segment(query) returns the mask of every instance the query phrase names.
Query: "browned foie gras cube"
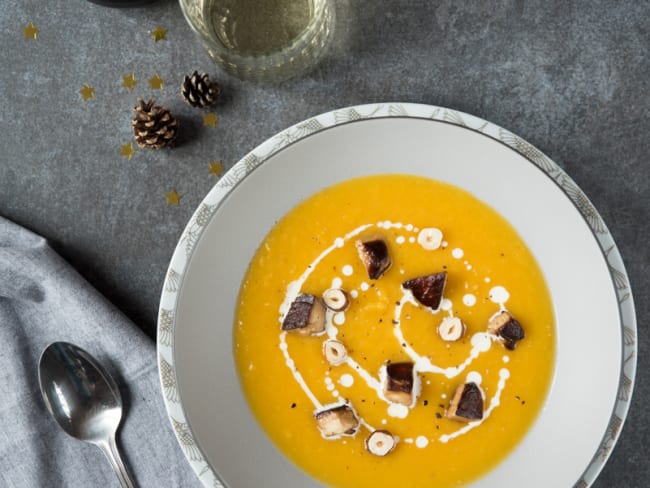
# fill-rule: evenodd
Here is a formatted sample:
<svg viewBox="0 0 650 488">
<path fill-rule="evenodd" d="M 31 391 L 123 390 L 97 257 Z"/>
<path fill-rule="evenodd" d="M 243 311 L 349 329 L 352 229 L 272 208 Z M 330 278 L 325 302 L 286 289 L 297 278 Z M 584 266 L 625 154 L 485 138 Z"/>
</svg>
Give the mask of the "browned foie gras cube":
<svg viewBox="0 0 650 488">
<path fill-rule="evenodd" d="M 411 279 L 402 283 L 402 287 L 407 290 L 410 290 L 416 300 L 425 306 L 435 310 L 439 308 L 442 300 L 447 278 L 447 272 L 443 272 L 435 273 Z"/>
<path fill-rule="evenodd" d="M 338 438 L 339 436 L 346 435 L 350 436 L 355 435 L 359 427 L 359 421 L 353 409 L 347 404 L 340 404 L 332 406 L 325 406 L 322 410 L 316 411 L 314 415 L 319 431 L 324 438 Z"/>
<path fill-rule="evenodd" d="M 518 321 L 514 319 L 510 313 L 506 311 L 503 311 L 490 320 L 487 327 L 488 331 L 489 332 L 498 336 L 502 339 L 504 344 L 507 349 L 512 350 L 516 349 L 517 342 L 525 338 L 525 334 L 524 330 Z"/>
<path fill-rule="evenodd" d="M 400 363 L 390 363 L 386 365 L 386 376 L 383 388 L 383 393 L 386 399 L 391 402 L 409 406 L 413 403 L 414 387 L 415 380 L 414 373 L 414 363 L 410 362 L 402 362 Z"/>
<path fill-rule="evenodd" d="M 457 387 L 448 409 L 445 413 L 446 417 L 453 420 L 468 422 L 483 419 L 483 398 L 481 389 L 475 382 L 470 383 L 462 384 Z"/>
<path fill-rule="evenodd" d="M 358 239 L 355 244 L 359 256 L 367 271 L 369 278 L 375 280 L 380 278 L 391 266 L 392 262 L 386 242 L 380 238 L 363 241 Z"/>
<path fill-rule="evenodd" d="M 325 331 L 325 306 L 321 298 L 310 294 L 300 294 L 292 303 L 282 323 L 282 330 L 302 335 L 319 335 Z"/>
</svg>

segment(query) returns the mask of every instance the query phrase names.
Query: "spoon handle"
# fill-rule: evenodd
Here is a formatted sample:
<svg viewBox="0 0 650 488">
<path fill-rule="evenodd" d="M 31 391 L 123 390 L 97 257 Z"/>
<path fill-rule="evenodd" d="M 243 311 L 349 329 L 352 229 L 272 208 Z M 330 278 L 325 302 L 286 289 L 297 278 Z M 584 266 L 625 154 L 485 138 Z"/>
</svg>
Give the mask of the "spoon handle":
<svg viewBox="0 0 650 488">
<path fill-rule="evenodd" d="M 135 484 L 130 477 L 122 460 L 116 444 L 115 437 L 111 436 L 107 441 L 102 441 L 97 443 L 98 447 L 100 447 L 108 459 L 116 474 L 120 482 L 122 488 L 136 488 Z"/>
</svg>

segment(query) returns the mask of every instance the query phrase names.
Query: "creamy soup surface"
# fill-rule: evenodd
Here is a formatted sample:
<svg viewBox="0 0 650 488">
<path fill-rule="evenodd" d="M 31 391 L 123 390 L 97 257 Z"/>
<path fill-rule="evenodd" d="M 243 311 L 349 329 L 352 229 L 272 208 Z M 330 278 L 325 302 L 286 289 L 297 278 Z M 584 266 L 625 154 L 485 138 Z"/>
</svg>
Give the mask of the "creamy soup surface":
<svg viewBox="0 0 650 488">
<path fill-rule="evenodd" d="M 252 260 L 241 287 L 234 326 L 234 355 L 242 388 L 255 417 L 280 451 L 298 467 L 327 486 L 356 488 L 390 486 L 406 488 L 460 486 L 478 478 L 503 460 L 524 437 L 544 404 L 554 371 L 555 327 L 552 302 L 540 268 L 514 229 L 495 211 L 458 187 L 421 177 L 391 174 L 357 178 L 334 185 L 303 201 L 279 221 L 265 238 Z M 309 295 L 320 301 L 326 289 L 343 290 L 349 304 L 343 312 L 326 309 L 323 330 L 313 335 L 282 328 L 291 307 L 298 296 Z M 403 284 L 408 280 L 443 272 L 446 279 L 440 303 L 434 308 L 422 304 Z M 387 364 L 411 364 L 410 402 L 396 402 L 386 392 Z M 371 280 L 358 243 L 384 241 L 392 264 L 380 277 Z M 318 424 L 319 413 L 344 407 L 356 425 L 340 435 L 327 435 Z M 463 385 L 470 385 L 482 400 L 480 419 L 453 415 Z M 487 324 L 504 313 L 523 328 L 524 338 L 512 344 Z M 334 365 L 323 344 L 340 344 L 336 353 L 341 361 Z M 459 332 L 448 324 L 462 324 L 462 336 L 452 341 Z M 384 435 L 368 440 L 376 430 Z"/>
</svg>

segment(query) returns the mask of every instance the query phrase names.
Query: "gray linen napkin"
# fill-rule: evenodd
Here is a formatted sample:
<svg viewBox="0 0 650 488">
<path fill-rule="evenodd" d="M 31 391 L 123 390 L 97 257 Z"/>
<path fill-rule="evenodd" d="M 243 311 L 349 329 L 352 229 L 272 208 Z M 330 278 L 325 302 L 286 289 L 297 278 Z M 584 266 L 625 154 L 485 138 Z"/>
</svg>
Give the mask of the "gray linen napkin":
<svg viewBox="0 0 650 488">
<path fill-rule="evenodd" d="M 198 487 L 200 483 L 185 460 L 165 413 L 157 373 L 155 344 L 95 290 L 49 247 L 45 239 L 0 217 L 0 386 L 2 394 L 0 405 L 0 487 L 118 487 L 119 483 L 101 451 L 95 447 L 72 438 L 62 431 L 48 413 L 40 396 L 37 375 L 37 365 L 41 352 L 50 342 L 62 340 L 77 344 L 100 360 L 116 378 L 125 403 L 126 413 L 118 434 L 118 443 L 131 473 L 140 487 Z"/>
</svg>

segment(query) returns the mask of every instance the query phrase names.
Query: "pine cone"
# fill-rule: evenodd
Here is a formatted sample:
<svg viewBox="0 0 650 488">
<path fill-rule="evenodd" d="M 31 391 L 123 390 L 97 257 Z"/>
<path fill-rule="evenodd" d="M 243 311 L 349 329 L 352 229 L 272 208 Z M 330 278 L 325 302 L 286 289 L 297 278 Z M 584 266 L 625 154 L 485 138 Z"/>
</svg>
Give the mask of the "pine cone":
<svg viewBox="0 0 650 488">
<path fill-rule="evenodd" d="M 189 76 L 185 76 L 181 89 L 181 93 L 186 102 L 192 106 L 201 108 L 212 104 L 217 101 L 221 92 L 221 86 L 216 82 L 210 82 L 208 74 L 199 75 L 196 70 Z"/>
<path fill-rule="evenodd" d="M 163 147 L 170 147 L 174 145 L 174 141 L 177 133 L 177 122 L 168 110 L 164 107 L 155 105 L 155 101 L 151 99 L 146 103 L 139 97 L 138 104 L 134 109 L 135 114 L 132 122 L 133 132 L 137 143 L 139 147 L 149 149 L 159 149 Z"/>
</svg>

